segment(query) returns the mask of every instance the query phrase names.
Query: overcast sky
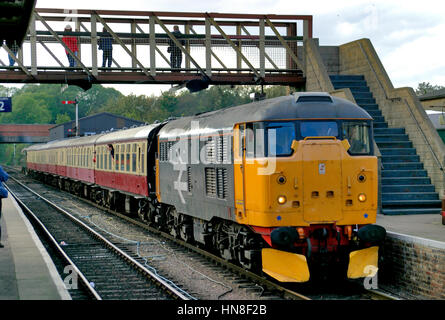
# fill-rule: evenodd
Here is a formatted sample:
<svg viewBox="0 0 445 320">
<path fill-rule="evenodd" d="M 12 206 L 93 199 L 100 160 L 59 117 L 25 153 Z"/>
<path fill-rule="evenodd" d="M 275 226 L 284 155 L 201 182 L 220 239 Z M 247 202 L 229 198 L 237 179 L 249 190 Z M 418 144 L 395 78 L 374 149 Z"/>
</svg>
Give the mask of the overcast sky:
<svg viewBox="0 0 445 320">
<path fill-rule="evenodd" d="M 138 0 L 98 0 L 94 1 L 88 0 L 65 1 L 55 0 L 37 0 L 37 8 L 96 9 L 162 11 L 241 13 L 313 15 L 313 36 L 319 39 L 320 45 L 338 45 L 362 38 L 369 38 L 374 46 L 395 87 L 410 86 L 416 88 L 418 83 L 423 82 L 445 86 L 445 2 L 429 0 L 418 1 L 406 0 L 379 0 L 375 1 L 353 0 L 243 0 L 164 0 L 160 1 Z M 132 92 L 139 94 L 159 91 L 166 86 L 152 85 L 139 85 L 135 86 L 114 86 L 126 95 Z"/>
</svg>

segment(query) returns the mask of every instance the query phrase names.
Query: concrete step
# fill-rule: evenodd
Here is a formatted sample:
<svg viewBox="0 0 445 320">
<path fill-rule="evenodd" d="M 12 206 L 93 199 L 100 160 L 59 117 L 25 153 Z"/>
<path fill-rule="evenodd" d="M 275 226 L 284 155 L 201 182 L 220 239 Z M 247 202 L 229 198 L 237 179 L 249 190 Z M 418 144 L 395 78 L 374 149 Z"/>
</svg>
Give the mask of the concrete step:
<svg viewBox="0 0 445 320">
<path fill-rule="evenodd" d="M 435 189 L 434 185 L 384 185 L 386 186 L 382 186 L 382 193 L 387 193 L 414 192 L 435 192 Z"/>
<path fill-rule="evenodd" d="M 382 166 L 384 166 L 384 170 L 415 170 L 424 169 L 423 167 L 423 163 L 419 162 L 408 163 L 400 162 L 396 162 L 390 163 L 392 162 L 387 162 Z"/>
<path fill-rule="evenodd" d="M 370 110 L 366 111 L 374 118 L 375 117 L 382 117 L 382 114 L 380 110 Z"/>
<path fill-rule="evenodd" d="M 400 208 L 396 209 L 392 208 L 392 209 L 387 208 L 383 208 L 382 210 L 382 214 L 387 215 L 403 215 L 424 214 L 440 214 L 441 210 L 440 208 Z"/>
<path fill-rule="evenodd" d="M 373 120 L 376 122 L 386 122 L 384 117 L 382 116 L 373 116 Z"/>
<path fill-rule="evenodd" d="M 387 128 L 388 126 L 387 122 L 373 122 L 373 128 Z"/>
<path fill-rule="evenodd" d="M 427 171 L 425 170 L 388 170 L 385 168 L 382 172 L 382 178 L 397 177 L 428 177 Z"/>
<path fill-rule="evenodd" d="M 359 106 L 368 112 L 371 111 L 379 111 L 379 108 L 377 104 L 375 103 L 362 103 L 360 104 L 359 105 Z"/>
<path fill-rule="evenodd" d="M 420 157 L 417 155 L 382 155 L 381 160 L 382 158 L 382 163 L 391 162 L 418 162 L 420 161 Z"/>
<path fill-rule="evenodd" d="M 364 80 L 351 80 L 345 79 L 347 80 L 331 80 L 332 84 L 334 87 L 334 89 L 339 89 L 353 87 L 366 87 L 367 85 L 366 81 Z"/>
<path fill-rule="evenodd" d="M 373 98 L 355 98 L 356 102 L 359 106 L 372 104 L 376 104 L 376 100 Z"/>
<path fill-rule="evenodd" d="M 373 96 L 371 92 L 352 92 L 354 98 L 357 102 L 357 99 L 373 99 Z"/>
<path fill-rule="evenodd" d="M 406 134 L 374 134 L 374 138 L 376 142 L 380 142 L 399 141 L 409 141 L 409 136 Z"/>
<path fill-rule="evenodd" d="M 396 141 L 392 140 L 394 141 L 380 141 L 378 142 L 376 141 L 377 146 L 380 148 L 396 149 L 399 148 L 407 148 L 411 149 L 413 146 L 411 141 Z"/>
<path fill-rule="evenodd" d="M 429 177 L 383 177 L 381 178 L 382 186 L 391 185 L 430 185 L 431 181 Z"/>
<path fill-rule="evenodd" d="M 392 193 L 383 193 L 382 191 L 382 204 L 383 202 L 387 203 L 387 201 L 406 200 L 439 200 L 439 198 L 438 193 L 434 192 L 414 192 Z"/>
<path fill-rule="evenodd" d="M 416 208 L 436 208 L 440 207 L 441 208 L 442 201 L 440 200 L 395 200 L 383 201 L 382 199 L 382 204 L 383 208 L 388 209 L 396 207 L 404 207 L 413 209 Z"/>
<path fill-rule="evenodd" d="M 352 86 L 354 87 L 349 87 L 349 88 L 354 95 L 354 93 L 365 92 L 370 92 L 370 90 L 368 86 Z"/>
<path fill-rule="evenodd" d="M 378 128 L 374 129 L 374 134 L 405 134 L 405 129 L 403 128 Z"/>
<path fill-rule="evenodd" d="M 329 76 L 331 80 L 331 81 L 340 80 L 365 80 L 363 75 L 331 75 Z"/>
<path fill-rule="evenodd" d="M 414 148 L 380 148 L 379 146 L 380 153 L 381 151 L 382 156 L 399 155 L 417 155 L 416 153 L 416 149 Z"/>
</svg>

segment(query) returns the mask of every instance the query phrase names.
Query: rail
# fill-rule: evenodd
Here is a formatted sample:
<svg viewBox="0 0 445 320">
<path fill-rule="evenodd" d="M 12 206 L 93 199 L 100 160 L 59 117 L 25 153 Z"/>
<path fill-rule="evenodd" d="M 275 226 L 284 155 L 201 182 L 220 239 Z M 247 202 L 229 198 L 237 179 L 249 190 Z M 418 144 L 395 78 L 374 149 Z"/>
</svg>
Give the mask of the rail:
<svg viewBox="0 0 445 320">
<path fill-rule="evenodd" d="M 146 268 L 136 260 L 108 240 L 83 222 L 65 210 L 31 189 L 13 177 L 9 177 L 17 184 L 61 213 L 96 239 L 125 260 L 135 269 L 157 283 L 173 297 L 183 300 L 188 300 L 191 298 Z M 22 204 L 26 211 L 29 212 L 45 232 L 59 251 L 75 270 L 81 279 L 83 283 L 97 300 L 103 300 L 100 295 L 76 265 L 68 256 L 45 226 L 35 214 L 12 192 L 11 188 L 8 188 L 20 204 Z"/>
</svg>

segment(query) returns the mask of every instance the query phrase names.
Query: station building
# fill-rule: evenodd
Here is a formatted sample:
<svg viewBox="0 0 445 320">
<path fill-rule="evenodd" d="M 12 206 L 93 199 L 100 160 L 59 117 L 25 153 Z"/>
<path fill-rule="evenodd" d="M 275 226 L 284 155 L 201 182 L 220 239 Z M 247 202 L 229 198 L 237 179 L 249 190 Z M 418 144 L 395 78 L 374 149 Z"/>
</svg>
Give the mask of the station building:
<svg viewBox="0 0 445 320">
<path fill-rule="evenodd" d="M 139 121 L 122 116 L 113 114 L 107 112 L 103 112 L 82 118 L 79 118 L 79 136 L 99 134 L 108 130 L 114 130 L 133 127 L 131 126 L 139 126 L 144 124 L 144 122 Z M 76 122 L 74 120 L 52 127 L 50 130 L 50 140 L 55 140 L 75 136 L 75 131 Z"/>
</svg>

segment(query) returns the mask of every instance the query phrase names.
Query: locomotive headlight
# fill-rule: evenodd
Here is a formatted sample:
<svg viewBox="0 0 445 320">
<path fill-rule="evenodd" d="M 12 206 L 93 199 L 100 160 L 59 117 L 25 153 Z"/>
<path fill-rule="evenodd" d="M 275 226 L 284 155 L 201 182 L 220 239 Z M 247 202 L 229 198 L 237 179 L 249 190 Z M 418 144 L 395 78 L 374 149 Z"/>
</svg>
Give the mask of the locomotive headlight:
<svg viewBox="0 0 445 320">
<path fill-rule="evenodd" d="M 358 199 L 360 202 L 365 202 L 366 200 L 366 195 L 364 193 L 360 193 L 362 194 L 359 194 Z"/>
<path fill-rule="evenodd" d="M 282 205 L 286 203 L 287 200 L 285 196 L 283 195 L 279 196 L 277 199 L 278 203 Z"/>
</svg>

